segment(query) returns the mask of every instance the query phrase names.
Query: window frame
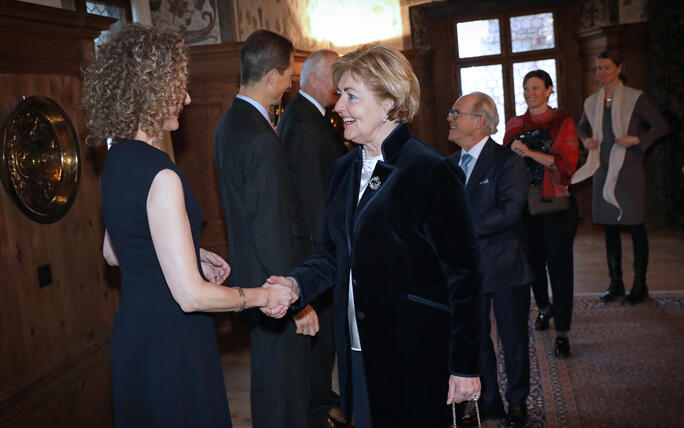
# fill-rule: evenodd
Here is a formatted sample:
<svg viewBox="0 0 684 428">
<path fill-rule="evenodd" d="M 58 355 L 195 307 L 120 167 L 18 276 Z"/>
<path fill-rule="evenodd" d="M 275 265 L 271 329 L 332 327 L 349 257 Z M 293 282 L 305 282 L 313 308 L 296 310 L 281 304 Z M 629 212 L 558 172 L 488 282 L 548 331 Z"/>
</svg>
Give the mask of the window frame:
<svg viewBox="0 0 684 428">
<path fill-rule="evenodd" d="M 515 63 L 539 60 L 554 59 L 556 64 L 556 81 L 554 85 L 559 107 L 566 100 L 557 87 L 565 87 L 564 76 L 562 72 L 562 51 L 557 10 L 553 8 L 531 8 L 507 12 L 467 16 L 460 19 L 452 19 L 450 25 L 453 35 L 450 40 L 454 69 L 454 79 L 457 91 L 461 94 L 461 68 L 492 65 L 502 64 L 505 122 L 500 120 L 503 124 L 516 115 L 515 108 L 515 99 L 513 65 Z M 541 13 L 553 13 L 554 48 L 531 50 L 520 52 L 512 52 L 512 42 L 510 24 L 510 18 L 538 14 Z M 466 22 L 499 19 L 500 53 L 496 54 L 465 58 L 460 58 L 458 50 L 458 35 L 457 24 Z"/>
<path fill-rule="evenodd" d="M 93 0 L 93 1 L 115 7 L 123 11 L 121 24 L 124 25 L 133 22 L 131 0 Z M 86 4 L 89 0 L 81 0 L 83 9 L 88 14 Z"/>
</svg>

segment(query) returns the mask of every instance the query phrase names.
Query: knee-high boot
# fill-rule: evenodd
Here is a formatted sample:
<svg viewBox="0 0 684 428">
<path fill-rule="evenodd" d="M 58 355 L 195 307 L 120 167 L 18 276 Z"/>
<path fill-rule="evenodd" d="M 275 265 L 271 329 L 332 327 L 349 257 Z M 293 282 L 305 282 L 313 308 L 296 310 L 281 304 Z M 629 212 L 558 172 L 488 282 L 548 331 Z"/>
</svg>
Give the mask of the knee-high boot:
<svg viewBox="0 0 684 428">
<path fill-rule="evenodd" d="M 647 235 L 643 225 L 639 225 L 630 230 L 633 239 L 634 249 L 634 280 L 632 289 L 625 300 L 632 305 L 642 302 L 648 298 L 648 288 L 646 282 L 646 277 L 649 252 Z"/>
<path fill-rule="evenodd" d="M 625 295 L 625 290 L 622 277 L 621 258 L 621 248 L 619 227 L 615 226 L 606 226 L 606 252 L 610 278 L 610 284 L 607 290 L 601 294 L 600 299 L 606 303 L 613 301 Z"/>
<path fill-rule="evenodd" d="M 608 303 L 617 299 L 617 298 L 625 295 L 625 289 L 622 277 L 621 261 L 621 257 L 614 254 L 608 257 L 608 263 L 610 278 L 610 284 L 607 290 L 601 294 L 600 299 L 605 302 Z"/>
</svg>

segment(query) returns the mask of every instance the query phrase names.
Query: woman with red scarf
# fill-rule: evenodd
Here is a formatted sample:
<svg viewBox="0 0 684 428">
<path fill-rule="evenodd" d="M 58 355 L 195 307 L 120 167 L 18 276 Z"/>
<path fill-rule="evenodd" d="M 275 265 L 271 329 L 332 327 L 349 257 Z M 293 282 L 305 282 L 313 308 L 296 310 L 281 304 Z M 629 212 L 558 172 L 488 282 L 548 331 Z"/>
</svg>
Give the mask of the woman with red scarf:
<svg viewBox="0 0 684 428">
<path fill-rule="evenodd" d="M 524 96 L 528 109 L 524 115 L 511 118 L 506 125 L 504 144 L 526 160 L 531 186 L 528 210 L 523 217 L 527 236 L 529 257 L 537 278 L 532 286 L 539 312 L 535 324 L 535 329 L 540 331 L 549 329 L 549 319 L 555 318 L 556 337 L 554 347 L 556 357 L 567 357 L 571 353 L 568 335 L 571 323 L 573 298 L 573 242 L 576 224 L 576 209 L 569 192 L 568 187 L 577 165 L 579 144 L 574 121 L 566 111 L 549 107 L 547 101 L 554 88 L 550 76 L 544 70 L 533 70 L 523 78 Z M 547 268 L 553 294 L 553 306 L 548 297 Z"/>
</svg>

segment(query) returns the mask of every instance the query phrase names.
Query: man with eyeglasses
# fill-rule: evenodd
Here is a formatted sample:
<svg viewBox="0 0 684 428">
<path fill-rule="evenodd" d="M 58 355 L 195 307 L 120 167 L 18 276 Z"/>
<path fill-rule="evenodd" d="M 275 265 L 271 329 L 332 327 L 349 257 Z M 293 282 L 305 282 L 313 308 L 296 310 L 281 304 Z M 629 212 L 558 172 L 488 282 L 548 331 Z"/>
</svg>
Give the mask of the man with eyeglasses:
<svg viewBox="0 0 684 428">
<path fill-rule="evenodd" d="M 496 106 L 492 98 L 482 92 L 475 92 L 458 98 L 448 113 L 449 140 L 462 148 L 456 155 L 466 177 L 466 193 L 470 201 L 485 268 L 481 291 L 481 344 L 480 359 L 482 388 L 480 402 L 481 419 L 499 419 L 506 417 L 507 426 L 522 427 L 527 423 L 526 399 L 529 392 L 528 322 L 530 301 L 530 286 L 534 277 L 521 242 L 520 224 L 528 193 L 528 179 L 524 161 L 507 148 L 502 147 L 491 139 L 499 122 Z M 507 379 L 506 394 L 509 407 L 507 415 L 498 388 L 496 356 L 490 334 L 490 309 L 493 305 L 497 330 L 502 342 Z M 477 418 L 474 411 L 462 418 L 458 426 L 477 426 Z"/>
</svg>

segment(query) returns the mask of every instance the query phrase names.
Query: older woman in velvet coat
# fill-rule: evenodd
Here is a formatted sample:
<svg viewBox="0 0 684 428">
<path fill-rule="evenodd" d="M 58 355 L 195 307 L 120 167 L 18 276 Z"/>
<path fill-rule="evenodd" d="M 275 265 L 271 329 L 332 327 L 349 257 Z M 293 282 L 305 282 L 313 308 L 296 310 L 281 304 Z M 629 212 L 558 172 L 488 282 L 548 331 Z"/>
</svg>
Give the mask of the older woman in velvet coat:
<svg viewBox="0 0 684 428">
<path fill-rule="evenodd" d="M 407 60 L 397 51 L 374 44 L 345 55 L 332 64 L 333 80 L 341 96 L 335 107 L 343 120 L 345 138 L 359 144 L 358 148 L 337 161 L 331 173 L 326 204 L 323 244 L 316 254 L 287 277 L 270 277 L 269 282 L 299 286 L 301 306 L 329 287 L 334 287 L 335 335 L 339 363 L 342 406 L 348 421 L 353 415 L 355 427 L 446 427 L 450 421 L 450 404 L 478 398 L 480 389 L 478 374 L 478 291 L 481 280 L 481 258 L 459 166 L 412 135 L 407 124 L 417 112 L 419 103 L 419 84 Z"/>
</svg>

